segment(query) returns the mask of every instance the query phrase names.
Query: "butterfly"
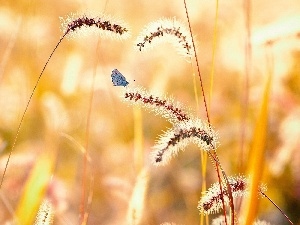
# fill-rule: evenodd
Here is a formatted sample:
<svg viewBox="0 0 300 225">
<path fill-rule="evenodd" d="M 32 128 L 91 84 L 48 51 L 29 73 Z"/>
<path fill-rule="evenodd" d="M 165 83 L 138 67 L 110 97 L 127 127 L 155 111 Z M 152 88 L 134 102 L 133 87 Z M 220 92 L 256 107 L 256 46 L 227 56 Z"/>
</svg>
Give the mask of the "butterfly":
<svg viewBox="0 0 300 225">
<path fill-rule="evenodd" d="M 130 82 L 127 82 L 125 77 L 116 69 L 115 68 L 112 72 L 111 76 L 113 85 L 116 86 L 122 86 L 126 87 L 129 83 Z"/>
</svg>

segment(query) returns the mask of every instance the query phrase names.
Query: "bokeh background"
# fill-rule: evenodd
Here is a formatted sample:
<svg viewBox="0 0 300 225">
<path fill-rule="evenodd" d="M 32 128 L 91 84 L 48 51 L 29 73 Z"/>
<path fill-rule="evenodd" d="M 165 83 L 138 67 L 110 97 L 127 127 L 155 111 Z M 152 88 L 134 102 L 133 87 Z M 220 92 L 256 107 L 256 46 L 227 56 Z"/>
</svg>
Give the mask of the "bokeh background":
<svg viewBox="0 0 300 225">
<path fill-rule="evenodd" d="M 163 18 L 176 18 L 187 25 L 183 1 L 114 0 L 100 1 L 54 0 L 50 1 L 28 0 L 0 0 L 0 173 L 2 173 L 23 112 L 38 76 L 53 49 L 62 35 L 60 17 L 66 18 L 70 13 L 79 12 L 105 13 L 124 20 L 131 29 L 131 38 L 125 40 L 107 39 L 94 35 L 63 40 L 50 61 L 32 99 L 11 158 L 0 194 L 0 224 L 11 224 L 15 214 L 27 214 L 24 198 L 30 194 L 40 202 L 44 196 L 52 201 L 55 212 L 53 224 L 79 224 L 79 212 L 81 197 L 84 154 L 87 144 L 89 157 L 85 186 L 92 200 L 87 204 L 89 215 L 88 224 L 130 224 L 128 216 L 132 202 L 132 194 L 137 183 L 144 183 L 138 202 L 142 203 L 136 216 L 142 215 L 139 224 L 160 224 L 164 222 L 173 222 L 177 224 L 199 224 L 200 218 L 197 207 L 201 194 L 202 177 L 200 150 L 192 144 L 163 168 L 150 165 L 149 154 L 159 134 L 171 126 L 165 119 L 143 110 L 137 109 L 123 102 L 120 97 L 123 87 L 113 87 L 110 76 L 112 70 L 116 68 L 126 76 L 131 86 L 140 86 L 172 96 L 205 120 L 206 116 L 198 78 L 196 73 L 199 101 L 198 108 L 194 96 L 193 75 L 197 68 L 179 55 L 170 44 L 161 44 L 144 53 L 137 52 L 133 42 L 147 23 Z M 219 1 L 212 95 L 209 99 L 211 123 L 219 133 L 221 145 L 218 149 L 220 160 L 228 175 L 244 174 L 247 164 L 247 155 L 250 150 L 263 92 L 268 74 L 272 75 L 271 93 L 269 101 L 269 110 L 263 179 L 268 186 L 268 194 L 294 222 L 300 224 L 300 78 L 300 2 L 296 0 L 251 0 L 248 8 L 247 1 Z M 186 0 L 196 45 L 206 96 L 210 94 L 216 1 Z M 289 224 L 269 201 L 261 199 L 258 217 L 274 224 Z M 41 173 L 36 180 L 31 180 L 34 169 L 37 164 L 49 165 L 49 172 Z M 209 160 L 206 181 L 208 185 L 217 181 L 216 172 Z M 138 179 L 141 166 L 148 169 L 141 175 L 143 179 Z M 250 47 L 246 48 L 247 38 L 251 38 Z M 247 30 L 247 11 L 250 19 Z M 35 190 L 41 184 L 41 192 Z M 87 126 L 88 116 L 91 122 Z M 209 220 L 217 216 L 211 215 Z"/>
</svg>

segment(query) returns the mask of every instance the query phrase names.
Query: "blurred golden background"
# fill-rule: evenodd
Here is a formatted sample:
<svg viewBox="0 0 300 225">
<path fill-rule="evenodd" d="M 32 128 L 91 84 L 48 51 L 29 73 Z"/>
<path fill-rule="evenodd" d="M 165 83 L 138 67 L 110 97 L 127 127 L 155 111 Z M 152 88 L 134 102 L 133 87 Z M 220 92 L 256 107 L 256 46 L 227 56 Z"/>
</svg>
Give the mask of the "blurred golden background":
<svg viewBox="0 0 300 225">
<path fill-rule="evenodd" d="M 50 54 L 62 35 L 60 17 L 66 17 L 72 13 L 108 14 L 127 23 L 132 36 L 126 40 L 103 38 L 96 35 L 90 35 L 63 40 L 51 59 L 40 81 L 27 112 L 0 191 L 0 224 L 11 224 L 15 215 L 37 212 L 36 206 L 27 212 L 26 207 L 29 191 L 40 203 L 44 196 L 51 200 L 54 208 L 54 224 L 79 224 L 85 147 L 89 154 L 85 184 L 87 197 L 92 197 L 91 203 L 87 202 L 88 224 L 130 224 L 128 216 L 137 179 L 141 170 L 145 189 L 140 199 L 141 219 L 139 224 L 160 224 L 164 222 L 173 222 L 177 224 L 199 224 L 200 218 L 197 208 L 202 186 L 200 150 L 192 144 L 164 167 L 156 167 L 150 164 L 149 153 L 159 135 L 171 125 L 165 119 L 122 102 L 120 98 L 122 87 L 114 87 L 111 82 L 111 71 L 117 68 L 127 79 L 132 86 L 137 85 L 172 96 L 205 120 L 206 115 L 197 74 L 196 79 L 198 89 L 199 107 L 197 107 L 193 89 L 193 75 L 197 69 L 179 55 L 170 44 L 161 44 L 144 53 L 137 52 L 133 42 L 147 23 L 163 18 L 176 18 L 188 26 L 183 1 L 113 0 L 101 1 L 89 0 L 85 1 L 55 0 L 50 1 L 0 0 L 0 170 L 1 176 L 22 115 L 37 79 Z M 219 1 L 212 95 L 209 100 L 211 123 L 220 136 L 220 146 L 217 153 L 228 176 L 244 173 L 256 123 L 268 74 L 272 75 L 267 126 L 267 137 L 265 148 L 265 164 L 262 181 L 268 185 L 268 196 L 276 202 L 295 224 L 300 224 L 300 48 L 300 2 L 296 0 L 252 0 L 249 8 L 245 7 L 246 1 Z M 187 4 L 206 95 L 209 96 L 212 66 L 216 1 L 188 0 Z M 258 217 L 274 224 L 288 224 L 278 210 L 266 199 L 261 199 Z M 215 169 L 208 160 L 206 181 L 208 185 L 217 181 Z M 32 174 L 37 164 L 39 169 L 35 179 Z M 33 189 L 39 185 L 37 181 L 41 181 L 41 189 Z M 247 31 L 247 11 L 250 19 Z M 247 36 L 251 41 L 246 49 Z M 209 215 L 209 221 L 218 215 Z M 140 167 L 148 168 L 145 173 Z"/>
</svg>

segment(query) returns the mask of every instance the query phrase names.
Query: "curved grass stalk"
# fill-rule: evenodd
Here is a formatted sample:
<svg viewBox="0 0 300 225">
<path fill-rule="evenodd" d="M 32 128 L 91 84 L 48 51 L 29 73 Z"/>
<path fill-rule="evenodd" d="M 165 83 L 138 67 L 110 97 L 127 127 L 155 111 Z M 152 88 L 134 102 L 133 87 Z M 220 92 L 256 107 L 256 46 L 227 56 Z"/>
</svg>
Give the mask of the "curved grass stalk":
<svg viewBox="0 0 300 225">
<path fill-rule="evenodd" d="M 111 33 L 120 38 L 126 38 L 129 36 L 129 32 L 128 28 L 127 28 L 122 25 L 116 23 L 112 20 L 99 17 L 90 18 L 85 15 L 82 16 L 72 20 L 71 16 L 67 18 L 63 24 L 64 29 L 65 29 L 63 34 L 54 48 L 51 53 L 38 77 L 24 110 L 19 124 L 17 130 L 12 146 L 9 152 L 8 158 L 2 176 L 0 184 L 0 189 L 1 189 L 4 179 L 8 166 L 11 156 L 16 144 L 24 119 L 37 87 L 48 64 L 54 53 L 64 38 L 68 35 L 79 31 L 84 28 L 95 28 L 100 31 L 99 34 L 103 36 L 110 36 L 110 32 Z"/>
</svg>

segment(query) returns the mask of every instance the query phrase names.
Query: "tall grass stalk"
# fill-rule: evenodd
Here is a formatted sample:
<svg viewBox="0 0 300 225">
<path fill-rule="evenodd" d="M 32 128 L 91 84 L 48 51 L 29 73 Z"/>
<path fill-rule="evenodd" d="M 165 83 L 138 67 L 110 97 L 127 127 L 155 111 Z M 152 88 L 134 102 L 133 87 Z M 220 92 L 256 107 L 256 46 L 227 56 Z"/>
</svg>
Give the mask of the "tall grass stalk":
<svg viewBox="0 0 300 225">
<path fill-rule="evenodd" d="M 211 110 L 211 103 L 213 92 L 214 77 L 215 71 L 215 59 L 217 43 L 218 31 L 218 17 L 219 5 L 219 1 L 217 0 L 216 1 L 215 19 L 213 37 L 212 56 L 212 60 L 210 78 L 210 84 L 209 101 L 208 105 L 209 109 L 209 113 Z M 206 180 L 207 162 L 207 154 L 203 154 L 203 152 L 201 152 L 202 178 L 202 192 L 205 192 L 206 190 Z M 203 225 L 204 214 L 200 214 L 200 225 Z M 208 217 L 206 214 L 206 224 L 208 224 Z M 226 217 L 225 215 L 225 219 L 226 221 Z"/>
<path fill-rule="evenodd" d="M 200 70 L 200 68 L 198 60 L 197 53 L 194 42 L 192 32 L 191 25 L 190 21 L 187 7 L 186 0 L 184 0 L 184 3 L 186 15 L 188 22 L 190 33 L 192 38 L 192 42 L 195 56 L 196 64 L 200 81 L 203 99 L 207 117 L 208 122 L 210 125 L 210 121 L 208 108 L 206 99 L 201 75 Z M 227 182 L 227 186 L 229 190 L 230 207 L 232 215 L 234 212 L 234 205 L 232 200 L 231 189 L 230 185 Z M 222 196 L 222 189 L 220 173 L 219 168 L 219 161 L 215 161 L 216 165 L 216 169 L 220 186 L 221 194 Z M 226 215 L 225 203 L 224 202 L 223 195 L 222 197 L 222 202 L 224 211 L 224 215 L 226 224 L 227 224 Z M 217 158 L 217 154 L 215 150 L 214 153 Z M 234 224 L 234 222 L 232 219 L 231 224 Z M 226 174 L 224 173 L 222 174 L 226 176 Z"/>
</svg>

